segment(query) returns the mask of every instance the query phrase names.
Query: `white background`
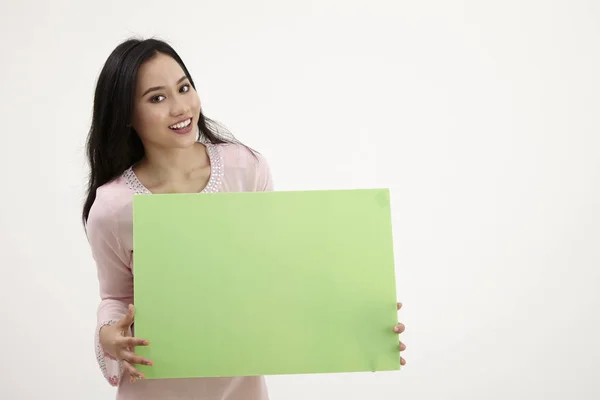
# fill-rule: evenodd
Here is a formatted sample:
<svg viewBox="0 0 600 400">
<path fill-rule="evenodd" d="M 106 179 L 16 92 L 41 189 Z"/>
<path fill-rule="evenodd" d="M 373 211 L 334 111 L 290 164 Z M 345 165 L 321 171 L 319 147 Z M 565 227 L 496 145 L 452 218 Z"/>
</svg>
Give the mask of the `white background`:
<svg viewBox="0 0 600 400">
<path fill-rule="evenodd" d="M 405 303 L 399 319 L 406 324 L 407 366 L 394 373 L 267 377 L 273 400 L 326 399 L 600 399 L 600 2 L 594 0 L 428 1 L 338 0 L 254 1 L 77 1 L 3 0 L 0 18 L 1 208 L 0 277 L 0 399 L 110 399 L 114 392 L 103 379 L 94 359 L 93 336 L 98 298 L 96 272 L 80 221 L 86 170 L 83 147 L 89 125 L 95 81 L 109 52 L 130 35 L 155 36 L 168 40 L 180 52 L 197 83 L 206 114 L 228 126 L 237 137 L 269 157 L 277 190 L 391 187 L 399 300 Z"/>
</svg>

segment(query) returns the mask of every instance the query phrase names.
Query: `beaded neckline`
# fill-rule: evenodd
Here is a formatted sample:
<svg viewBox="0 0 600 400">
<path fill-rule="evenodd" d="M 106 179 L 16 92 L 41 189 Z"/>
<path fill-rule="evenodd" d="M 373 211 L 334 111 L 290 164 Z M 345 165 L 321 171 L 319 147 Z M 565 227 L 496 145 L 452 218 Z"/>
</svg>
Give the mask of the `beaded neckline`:
<svg viewBox="0 0 600 400">
<path fill-rule="evenodd" d="M 210 164 L 210 175 L 208 183 L 200 193 L 211 193 L 218 192 L 223 174 L 223 163 L 220 148 L 214 144 L 210 143 L 203 144 L 206 146 Z M 133 170 L 133 166 L 131 166 L 122 174 L 129 188 L 136 194 L 152 194 L 139 180 Z"/>
</svg>

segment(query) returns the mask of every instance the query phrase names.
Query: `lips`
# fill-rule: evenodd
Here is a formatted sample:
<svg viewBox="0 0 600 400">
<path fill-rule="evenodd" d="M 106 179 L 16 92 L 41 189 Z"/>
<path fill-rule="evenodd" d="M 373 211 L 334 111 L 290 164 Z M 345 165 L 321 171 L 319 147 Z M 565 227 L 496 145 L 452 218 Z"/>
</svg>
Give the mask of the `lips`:
<svg viewBox="0 0 600 400">
<path fill-rule="evenodd" d="M 191 124 L 192 119 L 191 118 L 187 118 L 187 119 L 181 121 L 177 123 L 170 126 L 169 127 L 170 129 L 175 130 L 179 130 L 183 129 L 187 127 Z"/>
</svg>

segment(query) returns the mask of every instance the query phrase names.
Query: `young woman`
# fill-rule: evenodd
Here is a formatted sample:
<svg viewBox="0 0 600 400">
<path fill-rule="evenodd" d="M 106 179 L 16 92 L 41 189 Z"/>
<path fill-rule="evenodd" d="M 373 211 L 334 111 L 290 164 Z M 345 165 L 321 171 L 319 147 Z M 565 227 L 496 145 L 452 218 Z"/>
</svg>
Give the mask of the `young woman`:
<svg viewBox="0 0 600 400">
<path fill-rule="evenodd" d="M 95 337 L 97 361 L 106 380 L 113 386 L 118 386 L 117 399 L 182 399 L 263 400 L 269 397 L 262 377 L 205 378 L 168 380 L 144 380 L 135 365 L 152 365 L 151 361 L 135 355 L 135 347 L 149 345 L 145 340 L 134 336 L 132 206 L 133 194 L 180 193 L 201 193 L 231 191 L 272 191 L 273 185 L 268 164 L 263 156 L 219 132 L 216 125 L 203 115 L 200 100 L 190 73 L 174 49 L 164 42 L 155 39 L 133 40 L 122 42 L 109 56 L 100 74 L 95 92 L 92 123 L 87 145 L 90 169 L 87 197 L 83 210 L 83 219 L 91 248 L 97 267 L 101 300 L 97 313 L 98 323 Z M 400 334 L 405 328 L 399 323 L 393 330 Z M 406 347 L 400 342 L 400 352 Z"/>
</svg>

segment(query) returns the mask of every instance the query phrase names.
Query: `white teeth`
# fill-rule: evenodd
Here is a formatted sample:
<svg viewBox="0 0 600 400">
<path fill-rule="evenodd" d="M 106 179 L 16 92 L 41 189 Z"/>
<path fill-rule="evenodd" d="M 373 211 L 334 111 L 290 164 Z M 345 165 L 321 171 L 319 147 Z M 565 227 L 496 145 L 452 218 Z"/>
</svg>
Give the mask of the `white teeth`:
<svg viewBox="0 0 600 400">
<path fill-rule="evenodd" d="M 191 123 L 191 119 L 189 119 L 185 121 L 171 126 L 168 128 L 173 129 L 181 129 L 187 126 Z"/>
</svg>

